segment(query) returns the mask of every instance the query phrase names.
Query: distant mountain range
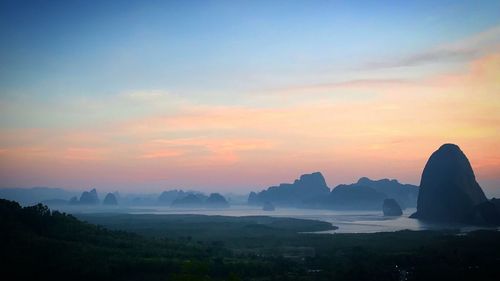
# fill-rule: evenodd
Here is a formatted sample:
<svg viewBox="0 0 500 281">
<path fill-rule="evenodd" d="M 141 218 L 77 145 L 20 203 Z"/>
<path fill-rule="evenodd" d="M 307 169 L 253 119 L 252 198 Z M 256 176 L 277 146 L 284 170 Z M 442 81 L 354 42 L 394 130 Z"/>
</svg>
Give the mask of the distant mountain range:
<svg viewBox="0 0 500 281">
<path fill-rule="evenodd" d="M 157 200 L 159 205 L 165 205 L 169 206 L 173 204 L 176 200 L 180 200 L 189 196 L 192 198 L 196 198 L 200 200 L 200 202 L 206 200 L 207 196 L 204 194 L 200 192 L 194 191 L 186 191 L 179 189 L 176 189 L 172 190 L 168 190 L 161 193 Z"/>
<path fill-rule="evenodd" d="M 249 194 L 248 203 L 252 205 L 262 205 L 268 201 L 276 206 L 292 206 L 297 207 L 314 206 L 317 200 L 329 195 L 330 190 L 326 184 L 325 180 L 321 173 L 315 172 L 316 173 L 302 175 L 299 179 L 295 180 L 294 183 L 283 183 L 277 186 L 272 186 L 258 193 L 253 192 Z"/>
<path fill-rule="evenodd" d="M 41 187 L 34 187 L 32 188 L 0 188 L 0 198 L 2 198 L 19 202 L 22 205 L 32 205 L 36 204 L 40 202 L 46 201 L 57 202 L 53 200 L 59 200 L 68 201 L 72 196 L 77 196 L 81 193 L 77 191 L 72 191 L 59 188 Z"/>
<path fill-rule="evenodd" d="M 285 183 L 269 187 L 259 192 L 250 192 L 246 203 L 269 209 L 284 207 L 348 210 L 384 210 L 385 215 L 395 215 L 401 213 L 400 209 L 417 207 L 417 212 L 411 216 L 422 220 L 479 224 L 500 225 L 500 199 L 488 199 L 477 182 L 472 168 L 467 158 L 457 145 L 445 144 L 432 154 L 423 170 L 420 188 L 414 185 L 401 183 L 394 179 L 371 180 L 365 177 L 360 178 L 356 183 L 339 185 L 330 190 L 322 174 L 318 172 L 302 175 L 292 183 Z M 17 201 L 23 205 L 33 205 L 40 202 L 49 205 L 79 205 L 92 206 L 103 205 L 112 206 L 117 205 L 191 207 L 228 207 L 232 201 L 217 193 L 207 195 L 194 191 L 172 190 L 165 191 L 160 194 L 140 194 L 121 196 L 116 192 L 107 194 L 101 203 L 96 188 L 82 193 L 58 188 L 35 187 L 26 189 L 20 188 L 0 188 L 0 198 Z M 238 196 L 230 195 L 238 200 Z"/>
<path fill-rule="evenodd" d="M 110 206 L 161 206 L 186 207 L 221 208 L 229 207 L 229 202 L 224 196 L 218 193 L 212 193 L 208 196 L 199 191 L 185 191 L 177 189 L 165 191 L 160 194 L 127 194 L 123 197 L 117 192 L 105 194 L 104 199 L 100 200 L 97 189 L 92 189 L 88 191 L 71 191 L 59 188 L 37 187 L 32 188 L 8 188 L 0 189 L 0 198 L 16 201 L 25 206 L 41 203 L 52 207 L 69 206 L 84 206 L 88 207 L 101 205 Z"/>
<path fill-rule="evenodd" d="M 373 209 L 380 210 L 384 199 L 391 198 L 396 200 L 403 208 L 408 207 L 415 207 L 418 195 L 418 187 L 410 184 L 402 184 L 395 180 L 384 179 L 378 180 L 374 180 L 364 177 L 360 178 L 357 183 L 349 184 L 341 184 L 330 190 L 326 184 L 324 177 L 319 171 L 314 173 L 303 175 L 292 183 L 284 183 L 277 186 L 270 187 L 258 193 L 252 192 L 249 196 L 248 203 L 252 205 L 262 205 L 267 202 L 271 203 L 277 206 L 281 206 L 307 208 L 348 209 Z"/>
<path fill-rule="evenodd" d="M 201 194 L 192 193 L 188 193 L 187 195 L 179 197 L 172 202 L 170 206 L 174 207 L 205 208 L 225 208 L 229 207 L 229 203 L 225 200 L 227 199 L 218 193 L 213 193 L 208 196 Z"/>
<path fill-rule="evenodd" d="M 417 186 L 409 184 L 403 184 L 394 179 L 388 179 L 372 180 L 366 177 L 362 177 L 355 183 L 348 185 L 344 185 L 342 184 L 335 187 L 330 194 L 330 203 L 339 204 L 354 205 L 359 205 L 364 201 L 367 205 L 380 210 L 381 203 L 385 199 L 390 198 L 395 199 L 398 204 L 403 208 L 412 208 L 416 207 L 419 190 Z"/>
<path fill-rule="evenodd" d="M 319 172 L 303 175 L 292 183 L 286 183 L 270 187 L 258 193 L 252 192 L 248 197 L 248 204 L 262 206 L 267 202 L 279 207 L 283 206 L 305 208 L 352 209 L 380 209 L 385 198 L 393 198 L 403 207 L 415 207 L 419 189 L 414 185 L 402 184 L 395 180 L 384 179 L 375 181 L 364 177 L 355 183 L 346 185 L 339 185 L 332 190 L 327 185 L 323 175 Z M 80 192 L 54 188 L 39 187 L 26 189 L 20 188 L 0 189 L 0 198 L 18 201 L 24 205 L 32 205 L 40 202 L 50 205 L 62 205 L 66 204 L 73 205 L 123 205 L 152 206 L 159 205 L 180 207 L 185 206 L 228 206 L 231 202 L 222 195 L 215 193 L 208 196 L 200 192 L 177 189 L 165 191 L 159 195 L 149 194 L 126 195 L 122 197 L 116 192 L 106 194 L 105 199 L 101 202 L 96 189 Z"/>
</svg>

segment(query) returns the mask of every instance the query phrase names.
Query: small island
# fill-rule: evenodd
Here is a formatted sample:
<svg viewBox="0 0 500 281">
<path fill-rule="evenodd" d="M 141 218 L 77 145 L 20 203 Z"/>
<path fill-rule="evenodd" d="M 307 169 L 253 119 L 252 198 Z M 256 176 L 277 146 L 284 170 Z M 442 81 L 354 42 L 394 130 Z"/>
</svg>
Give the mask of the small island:
<svg viewBox="0 0 500 281">
<path fill-rule="evenodd" d="M 383 208 L 382 206 L 384 216 L 401 216 L 402 214 L 402 210 L 400 206 L 395 199 L 389 198 L 390 199 L 385 199 L 383 203 Z"/>
</svg>

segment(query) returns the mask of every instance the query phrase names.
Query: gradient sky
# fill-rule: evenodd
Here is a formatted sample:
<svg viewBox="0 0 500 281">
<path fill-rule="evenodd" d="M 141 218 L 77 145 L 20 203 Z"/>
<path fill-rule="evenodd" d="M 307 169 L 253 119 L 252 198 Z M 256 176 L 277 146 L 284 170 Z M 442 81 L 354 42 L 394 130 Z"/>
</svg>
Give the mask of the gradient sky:
<svg viewBox="0 0 500 281">
<path fill-rule="evenodd" d="M 157 191 L 174 188 L 196 189 L 206 191 L 244 192 L 295 179 L 302 173 L 322 171 L 330 187 L 355 181 L 362 176 L 374 178 L 396 178 L 403 182 L 418 184 L 426 160 L 442 143 L 457 143 L 469 158 L 480 183 L 489 196 L 500 196 L 500 1 L 317 1 L 0 1 L 0 187 L 50 186 L 80 189 L 92 186 L 102 190 L 137 191 Z"/>
</svg>

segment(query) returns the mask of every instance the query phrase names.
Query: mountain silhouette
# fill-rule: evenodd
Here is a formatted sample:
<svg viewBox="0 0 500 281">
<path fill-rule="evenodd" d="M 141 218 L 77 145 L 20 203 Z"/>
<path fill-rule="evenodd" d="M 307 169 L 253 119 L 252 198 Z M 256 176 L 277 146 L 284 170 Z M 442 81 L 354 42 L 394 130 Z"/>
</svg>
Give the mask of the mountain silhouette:
<svg viewBox="0 0 500 281">
<path fill-rule="evenodd" d="M 199 207 L 203 205 L 203 198 L 195 194 L 191 193 L 183 197 L 179 198 L 178 198 L 172 202 L 172 206 L 175 207 Z"/>
<path fill-rule="evenodd" d="M 205 201 L 205 203 L 207 207 L 218 208 L 224 208 L 229 207 L 229 205 L 227 201 L 221 194 L 217 193 L 213 193 L 209 195 L 209 196 Z"/>
<path fill-rule="evenodd" d="M 80 197 L 79 204 L 90 205 L 94 205 L 99 203 L 99 201 L 96 189 L 92 189 L 90 192 L 84 191 Z"/>
<path fill-rule="evenodd" d="M 436 151 L 431 155 L 424 168 L 421 179 L 417 208 L 417 212 L 411 217 L 425 220 L 455 222 L 474 222 L 476 214 L 481 216 L 481 210 L 487 210 L 488 206 L 477 208 L 481 204 L 487 202 L 487 199 L 476 179 L 470 163 L 466 156 L 458 146 L 454 144 L 444 144 Z"/>
<path fill-rule="evenodd" d="M 345 185 L 347 184 L 342 184 L 335 187 L 332 191 L 329 197 L 324 200 L 324 204 L 326 208 L 337 209 L 364 209 L 379 210 L 383 203 L 384 199 L 389 198 L 393 198 L 403 209 L 407 207 L 415 207 L 419 190 L 417 186 L 409 184 L 402 184 L 394 179 L 388 179 L 372 180 L 366 177 L 361 177 L 356 183 Z"/>
<path fill-rule="evenodd" d="M 249 195 L 248 202 L 249 204 L 262 205 L 266 202 L 269 202 L 275 205 L 288 206 L 302 206 L 310 202 L 314 202 L 323 197 L 328 195 L 330 191 L 323 176 L 320 172 L 313 172 L 315 173 L 301 175 L 299 179 L 297 179 L 292 183 L 283 183 L 277 186 L 272 186 L 258 193 L 253 192 Z"/>
<path fill-rule="evenodd" d="M 391 198 L 389 198 L 384 200 L 382 208 L 384 216 L 401 216 L 402 214 L 402 210 L 397 201 Z"/>
<path fill-rule="evenodd" d="M 389 198 L 395 199 L 396 202 L 403 208 L 412 208 L 416 207 L 419 190 L 418 186 L 410 184 L 401 184 L 398 180 L 394 179 L 388 179 L 372 180 L 366 177 L 361 177 L 356 184 L 357 185 L 366 186 L 372 188 L 377 191 L 385 194 Z"/>
<path fill-rule="evenodd" d="M 186 193 L 182 190 L 178 190 L 177 189 L 173 190 L 163 191 L 158 198 L 158 203 L 161 205 L 168 205 L 172 204 L 172 202 L 179 198 L 185 197 L 186 195 Z"/>
<path fill-rule="evenodd" d="M 314 173 L 303 175 L 292 184 L 286 183 L 270 187 L 260 192 L 251 192 L 248 197 L 248 204 L 261 206 L 267 202 L 277 206 L 285 206 L 307 208 L 348 209 L 361 209 L 380 210 L 384 199 L 389 198 L 394 198 L 403 208 L 408 207 L 415 207 L 418 195 L 418 187 L 414 185 L 400 183 L 396 180 L 383 179 L 379 180 L 374 180 L 364 177 L 360 178 L 356 183 L 346 185 L 342 184 L 337 186 L 330 191 L 323 176 L 319 171 Z"/>
<path fill-rule="evenodd" d="M 103 201 L 103 204 L 106 205 L 118 205 L 118 201 L 114 193 L 108 193 L 105 197 Z"/>
</svg>

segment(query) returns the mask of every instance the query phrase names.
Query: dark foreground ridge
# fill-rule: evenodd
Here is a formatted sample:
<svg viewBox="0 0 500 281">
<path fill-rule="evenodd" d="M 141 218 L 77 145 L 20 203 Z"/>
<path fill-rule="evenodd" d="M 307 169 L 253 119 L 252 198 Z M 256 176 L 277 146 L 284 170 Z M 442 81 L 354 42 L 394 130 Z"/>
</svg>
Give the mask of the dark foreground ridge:
<svg viewBox="0 0 500 281">
<path fill-rule="evenodd" d="M 477 182 L 472 168 L 468 159 L 458 146 L 453 144 L 444 144 L 436 151 L 430 157 L 423 171 L 420 186 L 420 190 L 418 200 L 417 211 L 412 217 L 424 220 L 467 223 L 478 224 L 500 224 L 500 211 L 493 202 L 488 201 L 481 188 Z"/>
<path fill-rule="evenodd" d="M 0 261 L 3 276 L 9 276 L 8 280 L 226 280 L 438 280 L 499 280 L 500 233 L 496 231 L 478 231 L 458 236 L 456 232 L 405 231 L 389 233 L 361 234 L 309 234 L 298 232 L 332 228 L 327 223 L 305 220 L 264 217 L 233 217 L 190 215 L 127 215 L 105 214 L 85 215 L 80 218 L 116 229 L 111 230 L 56 211 L 52 212 L 43 205 L 22 208 L 16 202 L 0 200 Z"/>
</svg>

